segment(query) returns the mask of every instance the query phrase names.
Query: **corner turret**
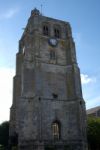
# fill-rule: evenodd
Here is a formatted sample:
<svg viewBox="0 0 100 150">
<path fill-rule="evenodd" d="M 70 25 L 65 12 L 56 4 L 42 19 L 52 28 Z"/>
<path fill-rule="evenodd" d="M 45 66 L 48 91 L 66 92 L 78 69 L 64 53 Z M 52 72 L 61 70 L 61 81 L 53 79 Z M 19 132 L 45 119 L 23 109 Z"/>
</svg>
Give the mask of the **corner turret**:
<svg viewBox="0 0 100 150">
<path fill-rule="evenodd" d="M 36 16 L 40 15 L 40 11 L 36 8 L 34 8 L 31 12 L 31 16 Z"/>
</svg>

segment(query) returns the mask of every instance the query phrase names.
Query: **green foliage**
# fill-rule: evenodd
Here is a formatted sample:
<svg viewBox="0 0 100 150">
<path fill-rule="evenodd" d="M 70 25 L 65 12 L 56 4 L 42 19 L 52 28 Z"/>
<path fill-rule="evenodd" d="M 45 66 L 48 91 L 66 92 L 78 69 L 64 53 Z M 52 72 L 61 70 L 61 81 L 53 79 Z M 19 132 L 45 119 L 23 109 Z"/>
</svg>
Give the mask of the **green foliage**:
<svg viewBox="0 0 100 150">
<path fill-rule="evenodd" d="M 3 145 L 1 146 L 0 146 L 0 150 L 4 149 L 2 147 L 2 146 L 6 146 L 4 147 L 8 146 L 9 132 L 9 122 L 7 120 L 5 123 L 4 121 L 1 125 L 0 123 L 0 145 Z"/>
<path fill-rule="evenodd" d="M 14 147 L 13 145 L 12 150 L 18 150 L 18 149 L 15 145 Z"/>
<path fill-rule="evenodd" d="M 5 150 L 4 146 L 0 145 L 0 150 Z"/>
<path fill-rule="evenodd" d="M 91 149 L 92 150 L 96 149 L 94 150 L 96 150 L 100 149 L 100 118 L 92 117 L 88 117 L 87 122 L 88 124 L 87 129 L 88 143 Z"/>
</svg>

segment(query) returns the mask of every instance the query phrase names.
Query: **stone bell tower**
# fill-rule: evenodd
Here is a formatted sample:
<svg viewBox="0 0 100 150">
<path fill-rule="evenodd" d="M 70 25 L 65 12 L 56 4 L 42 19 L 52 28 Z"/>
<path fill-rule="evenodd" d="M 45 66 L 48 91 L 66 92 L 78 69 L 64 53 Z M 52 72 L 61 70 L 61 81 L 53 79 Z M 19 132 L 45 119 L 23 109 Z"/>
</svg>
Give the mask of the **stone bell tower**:
<svg viewBox="0 0 100 150">
<path fill-rule="evenodd" d="M 76 59 L 75 44 L 72 37 L 71 28 L 69 23 L 59 20 L 43 16 L 40 13 L 37 9 L 31 10 L 31 15 L 28 21 L 27 25 L 19 43 L 19 50 L 16 56 L 16 74 L 14 78 L 13 93 L 13 101 L 11 109 L 10 122 L 10 138 L 14 137 L 18 139 L 18 150 L 54 150 L 52 149 L 61 150 L 87 150 L 86 135 L 86 122 L 85 103 L 83 99 L 82 94 L 80 76 L 80 71 Z"/>
</svg>

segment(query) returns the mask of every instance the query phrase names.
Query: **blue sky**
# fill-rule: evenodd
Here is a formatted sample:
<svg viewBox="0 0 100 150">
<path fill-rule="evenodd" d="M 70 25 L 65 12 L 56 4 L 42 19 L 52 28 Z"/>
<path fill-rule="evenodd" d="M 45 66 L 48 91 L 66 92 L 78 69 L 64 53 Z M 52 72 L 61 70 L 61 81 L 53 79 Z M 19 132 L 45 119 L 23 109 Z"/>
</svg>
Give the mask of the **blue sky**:
<svg viewBox="0 0 100 150">
<path fill-rule="evenodd" d="M 12 78 L 14 74 L 15 70 L 15 56 L 18 50 L 18 42 L 23 32 L 23 29 L 26 25 L 28 19 L 30 15 L 31 11 L 35 7 L 37 7 L 40 11 L 41 9 L 41 4 L 43 5 L 42 10 L 43 15 L 59 19 L 70 22 L 72 29 L 73 37 L 76 44 L 77 59 L 81 72 L 82 84 L 83 92 L 83 96 L 86 102 L 86 107 L 89 108 L 100 105 L 100 28 L 100 16 L 99 18 L 100 10 L 100 0 L 44 0 L 16 0 L 18 1 L 12 0 L 4 0 L 0 2 L 0 122 L 4 121 L 9 119 L 9 109 L 11 105 L 12 101 Z"/>
</svg>

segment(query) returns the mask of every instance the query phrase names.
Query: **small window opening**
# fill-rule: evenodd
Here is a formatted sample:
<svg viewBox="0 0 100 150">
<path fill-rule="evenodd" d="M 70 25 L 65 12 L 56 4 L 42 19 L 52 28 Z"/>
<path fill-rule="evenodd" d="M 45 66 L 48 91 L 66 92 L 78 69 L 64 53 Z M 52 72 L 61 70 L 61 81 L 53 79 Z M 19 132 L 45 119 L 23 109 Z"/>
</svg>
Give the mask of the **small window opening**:
<svg viewBox="0 0 100 150">
<path fill-rule="evenodd" d="M 41 98 L 41 97 L 38 98 L 40 102 Z"/>
<path fill-rule="evenodd" d="M 50 51 L 50 58 L 51 60 L 55 60 L 56 58 L 55 51 Z"/>
<path fill-rule="evenodd" d="M 43 34 L 45 35 L 49 35 L 49 33 L 48 26 L 44 26 L 43 29 Z"/>
<path fill-rule="evenodd" d="M 56 38 L 60 38 L 60 33 L 58 29 L 54 29 L 54 34 Z"/>
<path fill-rule="evenodd" d="M 52 127 L 52 131 L 54 139 L 55 140 L 59 140 L 60 136 L 60 127 L 58 122 L 56 121 L 57 122 L 53 122 Z"/>
<path fill-rule="evenodd" d="M 58 98 L 58 95 L 54 93 L 52 94 L 53 98 Z"/>
<path fill-rule="evenodd" d="M 80 105 L 82 105 L 82 101 L 80 101 Z"/>
<path fill-rule="evenodd" d="M 23 46 L 22 51 L 25 56 L 25 46 Z"/>
</svg>

